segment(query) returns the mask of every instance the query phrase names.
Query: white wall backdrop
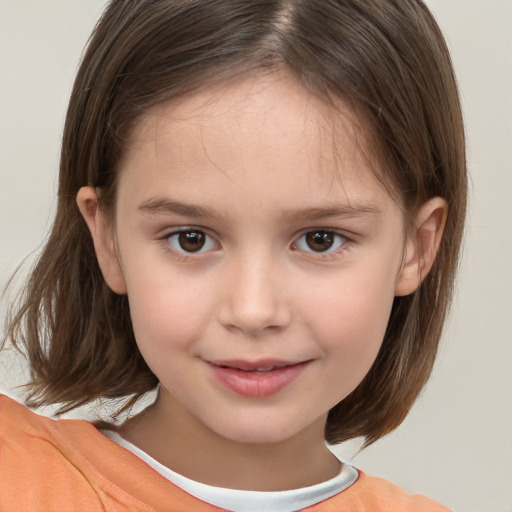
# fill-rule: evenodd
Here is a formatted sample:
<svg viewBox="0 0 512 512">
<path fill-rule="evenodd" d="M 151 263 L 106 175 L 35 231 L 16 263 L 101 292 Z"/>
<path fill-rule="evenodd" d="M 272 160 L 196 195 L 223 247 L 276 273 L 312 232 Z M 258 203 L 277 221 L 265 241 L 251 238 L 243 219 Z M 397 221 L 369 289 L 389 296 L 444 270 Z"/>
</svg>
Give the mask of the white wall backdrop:
<svg viewBox="0 0 512 512">
<path fill-rule="evenodd" d="M 428 0 L 449 42 L 460 84 L 467 126 L 472 192 L 466 248 L 456 301 L 433 378 L 409 417 L 397 431 L 353 459 L 353 463 L 369 473 L 384 476 L 411 491 L 427 494 L 460 512 L 512 512 L 512 115 L 512 0 Z M 0 286 L 4 286 L 9 276 L 23 258 L 40 245 L 50 225 L 53 210 L 60 139 L 68 96 L 82 49 L 105 0 L 0 0 Z M 21 382 L 20 370 L 6 353 L 0 357 L 0 389 L 16 395 L 15 385 Z M 350 443 L 337 449 L 348 460 L 357 453 L 357 443 Z"/>
</svg>

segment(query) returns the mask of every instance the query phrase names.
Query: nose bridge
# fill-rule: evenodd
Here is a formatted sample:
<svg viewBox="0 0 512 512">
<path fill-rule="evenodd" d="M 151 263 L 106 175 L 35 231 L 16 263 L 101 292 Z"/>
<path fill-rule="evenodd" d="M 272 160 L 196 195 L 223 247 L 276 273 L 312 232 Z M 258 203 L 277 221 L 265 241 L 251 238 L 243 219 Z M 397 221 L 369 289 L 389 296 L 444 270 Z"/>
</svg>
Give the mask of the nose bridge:
<svg viewBox="0 0 512 512">
<path fill-rule="evenodd" d="M 283 279 L 284 266 L 280 264 L 280 260 L 269 250 L 264 248 L 255 249 L 246 250 L 233 257 L 226 269 L 227 274 L 226 279 L 225 300 L 221 310 L 221 321 L 226 327 L 239 329 L 253 336 L 271 328 L 281 328 L 287 325 L 290 319 L 290 312 L 284 296 Z"/>
</svg>

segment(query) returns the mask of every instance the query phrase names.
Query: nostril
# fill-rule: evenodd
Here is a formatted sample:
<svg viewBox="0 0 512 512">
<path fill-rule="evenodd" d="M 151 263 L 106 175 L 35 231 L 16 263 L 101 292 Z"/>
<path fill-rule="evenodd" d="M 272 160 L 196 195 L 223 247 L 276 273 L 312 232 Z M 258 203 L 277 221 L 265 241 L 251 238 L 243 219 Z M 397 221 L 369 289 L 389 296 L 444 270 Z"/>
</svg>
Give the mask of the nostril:
<svg viewBox="0 0 512 512">
<path fill-rule="evenodd" d="M 221 322 L 228 330 L 238 330 L 245 333 L 251 337 L 255 337 L 265 333 L 276 332 L 284 328 L 289 324 L 290 314 L 282 307 L 276 307 L 275 309 L 257 312 L 253 310 L 239 308 L 235 309 L 230 309 L 226 308 L 221 316 Z"/>
</svg>

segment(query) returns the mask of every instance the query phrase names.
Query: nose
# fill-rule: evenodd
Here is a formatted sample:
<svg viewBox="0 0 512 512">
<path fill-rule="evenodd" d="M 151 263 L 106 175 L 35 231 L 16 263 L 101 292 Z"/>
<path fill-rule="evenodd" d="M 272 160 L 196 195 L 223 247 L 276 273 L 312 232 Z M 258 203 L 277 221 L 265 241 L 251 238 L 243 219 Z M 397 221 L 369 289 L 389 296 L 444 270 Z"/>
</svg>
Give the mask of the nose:
<svg viewBox="0 0 512 512">
<path fill-rule="evenodd" d="M 286 299 L 283 283 L 284 271 L 271 256 L 255 255 L 248 255 L 226 267 L 223 295 L 224 299 L 221 305 L 219 318 L 224 327 L 230 330 L 237 330 L 253 337 L 257 337 L 269 332 L 283 329 L 291 322 L 291 312 L 290 305 Z"/>
</svg>

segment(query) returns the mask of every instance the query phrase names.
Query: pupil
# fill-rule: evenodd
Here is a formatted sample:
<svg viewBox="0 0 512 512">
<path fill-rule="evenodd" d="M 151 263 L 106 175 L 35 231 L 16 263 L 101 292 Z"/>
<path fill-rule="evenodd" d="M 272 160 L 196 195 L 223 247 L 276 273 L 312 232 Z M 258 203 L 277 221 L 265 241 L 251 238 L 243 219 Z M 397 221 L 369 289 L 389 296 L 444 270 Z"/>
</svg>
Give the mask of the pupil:
<svg viewBox="0 0 512 512">
<path fill-rule="evenodd" d="M 316 252 L 321 252 L 329 249 L 333 245 L 334 241 L 334 236 L 332 232 L 322 231 L 313 232 L 306 235 L 307 244 L 309 248 Z"/>
<path fill-rule="evenodd" d="M 196 252 L 200 250 L 204 246 L 205 242 L 205 238 L 204 233 L 191 231 L 189 232 L 183 232 L 179 234 L 179 241 L 180 247 L 184 250 L 188 252 Z"/>
</svg>

